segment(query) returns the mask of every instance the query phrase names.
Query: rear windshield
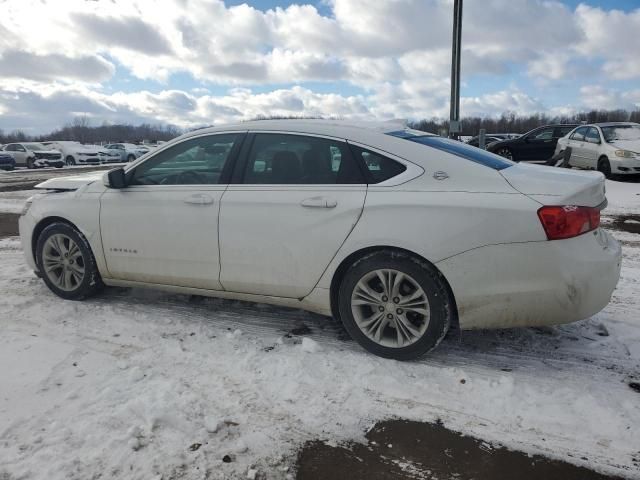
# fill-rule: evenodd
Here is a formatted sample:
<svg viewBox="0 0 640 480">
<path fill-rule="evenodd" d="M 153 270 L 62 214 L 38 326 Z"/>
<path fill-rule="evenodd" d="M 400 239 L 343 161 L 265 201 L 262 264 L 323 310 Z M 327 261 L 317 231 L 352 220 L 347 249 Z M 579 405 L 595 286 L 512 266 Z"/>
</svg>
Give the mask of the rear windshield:
<svg viewBox="0 0 640 480">
<path fill-rule="evenodd" d="M 389 135 L 415 142 L 455 155 L 496 170 L 501 170 L 514 165 L 514 163 L 502 157 L 479 148 L 468 145 L 461 142 L 433 135 L 427 135 L 414 130 L 402 130 L 386 133 Z"/>
</svg>

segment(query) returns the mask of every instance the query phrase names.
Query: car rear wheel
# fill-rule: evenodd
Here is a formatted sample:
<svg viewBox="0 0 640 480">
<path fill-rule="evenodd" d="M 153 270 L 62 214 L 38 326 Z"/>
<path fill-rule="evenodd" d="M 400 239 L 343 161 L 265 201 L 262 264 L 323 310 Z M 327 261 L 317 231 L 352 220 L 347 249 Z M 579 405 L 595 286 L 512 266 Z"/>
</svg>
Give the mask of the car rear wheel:
<svg viewBox="0 0 640 480">
<path fill-rule="evenodd" d="M 36 261 L 43 279 L 50 290 L 60 297 L 71 300 L 80 300 L 94 294 L 104 287 L 88 242 L 81 232 L 70 225 L 65 223 L 53 223 L 44 229 L 38 239 L 36 247 Z"/>
<path fill-rule="evenodd" d="M 76 162 L 73 156 L 70 155 L 66 157 L 65 162 L 67 166 L 72 166 L 76 165 Z"/>
<path fill-rule="evenodd" d="M 131 162 L 135 160 L 137 158 L 134 155 L 130 154 L 127 158 L 127 162 Z"/>
<path fill-rule="evenodd" d="M 501 156 L 510 160 L 515 161 L 515 158 L 511 149 L 507 147 L 502 147 L 497 150 L 496 153 L 497 154 Z"/>
<path fill-rule="evenodd" d="M 340 317 L 351 336 L 370 352 L 383 357 L 401 360 L 411 360 L 417 358 L 436 347 L 444 337 L 449 327 L 453 313 L 453 306 L 444 279 L 434 267 L 405 253 L 392 251 L 378 251 L 361 258 L 350 267 L 341 283 L 338 296 L 338 304 Z"/>
<path fill-rule="evenodd" d="M 612 178 L 611 166 L 609 161 L 607 157 L 602 157 L 598 160 L 597 169 L 597 170 L 604 174 L 604 176 L 608 179 Z"/>
</svg>

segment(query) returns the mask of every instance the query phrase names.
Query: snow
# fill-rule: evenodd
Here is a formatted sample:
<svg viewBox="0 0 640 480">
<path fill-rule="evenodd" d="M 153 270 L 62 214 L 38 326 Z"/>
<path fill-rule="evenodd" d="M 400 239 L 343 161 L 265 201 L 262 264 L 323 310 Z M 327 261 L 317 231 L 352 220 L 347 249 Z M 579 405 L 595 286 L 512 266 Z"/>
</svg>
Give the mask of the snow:
<svg viewBox="0 0 640 480">
<path fill-rule="evenodd" d="M 38 193 L 37 190 L 17 190 L 19 191 L 4 192 L 0 192 L 0 212 L 15 213 L 20 213 L 24 204 L 27 199 L 36 193 Z"/>
<path fill-rule="evenodd" d="M 61 479 L 114 478 L 260 478 L 291 478 L 296 451 L 305 440 L 322 439 L 332 443 L 362 439 L 365 431 L 377 420 L 394 417 L 423 421 L 441 420 L 448 428 L 534 454 L 540 453 L 630 478 L 640 474 L 632 459 L 637 458 L 640 442 L 640 397 L 627 384 L 640 378 L 640 243 L 636 234 L 613 231 L 624 242 L 622 277 L 609 307 L 589 320 L 552 328 L 470 332 L 447 338 L 436 351 L 417 362 L 395 362 L 365 353 L 355 342 L 344 340 L 344 331 L 333 320 L 300 311 L 226 300 L 204 299 L 141 290 L 113 289 L 83 302 L 64 301 L 52 295 L 25 265 L 17 238 L 0 241 L 0 478 Z M 640 212 L 637 184 L 607 182 L 611 208 Z M 291 331 L 311 331 L 301 337 Z"/>
<path fill-rule="evenodd" d="M 608 206 L 604 213 L 610 215 L 627 214 L 631 213 L 640 214 L 640 183 L 624 182 L 620 181 L 606 180 L 606 195 L 608 202 Z"/>
</svg>

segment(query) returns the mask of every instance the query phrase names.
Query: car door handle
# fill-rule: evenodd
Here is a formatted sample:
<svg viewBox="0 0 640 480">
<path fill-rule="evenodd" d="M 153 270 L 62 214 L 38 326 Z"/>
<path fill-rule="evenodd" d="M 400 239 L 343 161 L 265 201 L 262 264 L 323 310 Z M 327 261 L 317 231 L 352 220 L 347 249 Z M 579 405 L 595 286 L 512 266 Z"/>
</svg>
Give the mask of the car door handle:
<svg viewBox="0 0 640 480">
<path fill-rule="evenodd" d="M 334 199 L 321 196 L 316 196 L 318 197 L 313 197 L 305 199 L 301 202 L 301 206 L 308 208 L 333 208 L 337 206 L 337 201 Z"/>
<path fill-rule="evenodd" d="M 183 199 L 184 203 L 196 205 L 204 205 L 211 204 L 215 201 L 210 195 L 204 194 L 193 194 Z"/>
</svg>

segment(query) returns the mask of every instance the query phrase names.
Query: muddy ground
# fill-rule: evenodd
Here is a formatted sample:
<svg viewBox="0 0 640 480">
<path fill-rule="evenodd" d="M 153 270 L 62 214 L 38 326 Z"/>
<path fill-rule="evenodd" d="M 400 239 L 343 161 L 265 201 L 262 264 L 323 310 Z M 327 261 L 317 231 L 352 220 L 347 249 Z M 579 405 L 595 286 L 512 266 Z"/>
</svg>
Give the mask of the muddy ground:
<svg viewBox="0 0 640 480">
<path fill-rule="evenodd" d="M 389 420 L 377 424 L 366 434 L 367 444 L 356 443 L 340 446 L 332 446 L 320 441 L 308 442 L 299 453 L 297 476 L 298 480 L 348 479 L 353 480 L 420 479 L 433 480 L 455 479 L 460 480 L 486 480 L 509 479 L 530 480 L 593 480 L 614 478 L 565 462 L 513 451 L 449 430 L 439 423 L 424 423 L 401 420 Z"/>
</svg>

